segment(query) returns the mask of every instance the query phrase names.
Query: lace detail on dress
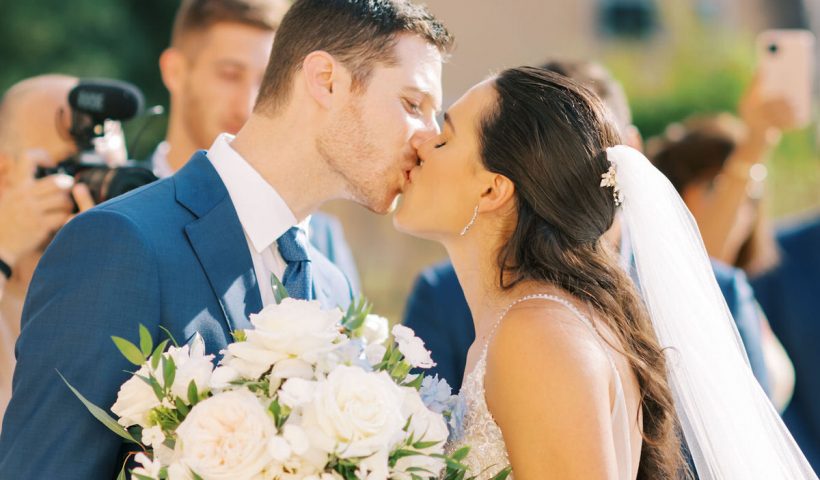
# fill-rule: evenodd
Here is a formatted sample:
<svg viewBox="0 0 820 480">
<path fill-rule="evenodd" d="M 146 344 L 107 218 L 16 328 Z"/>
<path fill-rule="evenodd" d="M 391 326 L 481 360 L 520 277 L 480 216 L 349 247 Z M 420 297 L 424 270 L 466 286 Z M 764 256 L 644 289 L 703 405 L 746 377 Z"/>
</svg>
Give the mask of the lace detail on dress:
<svg viewBox="0 0 820 480">
<path fill-rule="evenodd" d="M 498 326 L 511 308 L 521 302 L 533 299 L 544 299 L 560 303 L 568 309 L 595 333 L 591 322 L 572 304 L 563 298 L 544 294 L 528 295 L 515 301 L 504 310 L 493 327 L 483 348 L 482 353 L 473 370 L 467 375 L 459 395 L 459 400 L 465 403 L 465 412 L 462 432 L 445 448 L 449 455 L 465 446 L 470 446 L 470 452 L 463 462 L 469 468 L 468 475 L 474 475 L 477 480 L 490 480 L 499 472 L 510 465 L 509 458 L 501 431 L 488 409 L 485 396 L 484 380 L 489 342 Z M 631 475 L 631 461 L 629 451 L 629 433 L 624 396 L 619 374 L 611 357 L 607 351 L 611 365 L 615 373 L 616 389 L 616 400 L 613 410 L 613 430 L 619 466 L 619 479 L 629 479 Z M 508 480 L 514 480 L 514 474 L 509 474 Z"/>
<path fill-rule="evenodd" d="M 509 460 L 501 430 L 497 425 L 489 411 L 486 403 L 484 385 L 484 378 L 486 366 L 487 347 L 476 364 L 473 370 L 467 377 L 459 394 L 459 401 L 465 402 L 464 429 L 462 435 L 446 448 L 449 455 L 465 445 L 470 445 L 470 452 L 463 462 L 469 469 L 469 475 L 475 475 L 477 480 L 485 480 L 490 479 L 500 471 L 509 466 Z M 512 474 L 507 479 L 513 479 Z"/>
</svg>

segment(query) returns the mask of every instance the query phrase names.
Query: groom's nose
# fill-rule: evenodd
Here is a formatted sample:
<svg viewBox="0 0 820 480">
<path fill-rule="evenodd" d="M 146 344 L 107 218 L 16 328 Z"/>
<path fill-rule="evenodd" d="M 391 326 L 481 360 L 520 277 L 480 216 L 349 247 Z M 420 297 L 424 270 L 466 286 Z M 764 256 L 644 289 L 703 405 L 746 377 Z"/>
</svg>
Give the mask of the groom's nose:
<svg viewBox="0 0 820 480">
<path fill-rule="evenodd" d="M 413 149 L 418 150 L 426 142 L 432 138 L 439 134 L 439 128 L 437 122 L 433 121 L 424 128 L 419 130 L 415 133 L 411 139 L 411 145 Z"/>
</svg>

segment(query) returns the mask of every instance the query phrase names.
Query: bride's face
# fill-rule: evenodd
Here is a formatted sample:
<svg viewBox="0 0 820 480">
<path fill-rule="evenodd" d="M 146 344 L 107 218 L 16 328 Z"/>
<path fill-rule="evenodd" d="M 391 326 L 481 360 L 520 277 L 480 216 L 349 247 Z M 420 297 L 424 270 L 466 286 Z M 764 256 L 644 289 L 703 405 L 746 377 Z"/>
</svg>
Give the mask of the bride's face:
<svg viewBox="0 0 820 480">
<path fill-rule="evenodd" d="M 480 121 L 496 101 L 496 94 L 490 79 L 475 86 L 457 101 L 446 113 L 441 133 L 422 144 L 418 150 L 419 163 L 411 172 L 402 194 L 401 202 L 394 216 L 394 225 L 399 230 L 412 235 L 435 240 L 440 240 L 452 235 L 458 235 L 469 222 L 482 194 L 486 188 L 487 171 L 482 164 L 480 154 Z"/>
</svg>

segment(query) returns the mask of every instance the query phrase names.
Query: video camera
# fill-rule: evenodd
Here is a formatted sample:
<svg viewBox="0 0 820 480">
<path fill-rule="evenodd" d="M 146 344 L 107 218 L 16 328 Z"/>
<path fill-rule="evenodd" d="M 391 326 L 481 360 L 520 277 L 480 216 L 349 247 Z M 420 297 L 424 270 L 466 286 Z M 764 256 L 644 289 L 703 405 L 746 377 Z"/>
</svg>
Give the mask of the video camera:
<svg viewBox="0 0 820 480">
<path fill-rule="evenodd" d="M 69 132 L 78 149 L 78 153 L 61 161 L 53 168 L 38 168 L 36 175 L 37 178 L 60 173 L 74 177 L 76 182 L 86 184 L 95 203 L 100 203 L 157 180 L 157 178 L 151 171 L 144 168 L 133 166 L 134 162 L 113 160 L 105 157 L 98 152 L 96 145 L 105 136 L 107 122 L 128 120 L 141 113 L 144 105 L 143 95 L 137 87 L 126 82 L 104 79 L 84 79 L 69 92 L 68 101 L 71 108 L 71 124 Z"/>
</svg>

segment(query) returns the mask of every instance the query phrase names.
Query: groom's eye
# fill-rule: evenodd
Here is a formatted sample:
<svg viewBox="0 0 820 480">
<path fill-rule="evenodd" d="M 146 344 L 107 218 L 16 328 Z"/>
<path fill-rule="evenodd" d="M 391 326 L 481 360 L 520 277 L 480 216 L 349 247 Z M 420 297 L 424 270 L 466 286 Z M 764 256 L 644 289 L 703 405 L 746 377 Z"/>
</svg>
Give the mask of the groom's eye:
<svg viewBox="0 0 820 480">
<path fill-rule="evenodd" d="M 411 101 L 407 99 L 404 99 L 405 106 L 407 110 L 411 113 L 419 115 L 420 113 L 421 115 L 421 110 L 420 105 Z"/>
</svg>

